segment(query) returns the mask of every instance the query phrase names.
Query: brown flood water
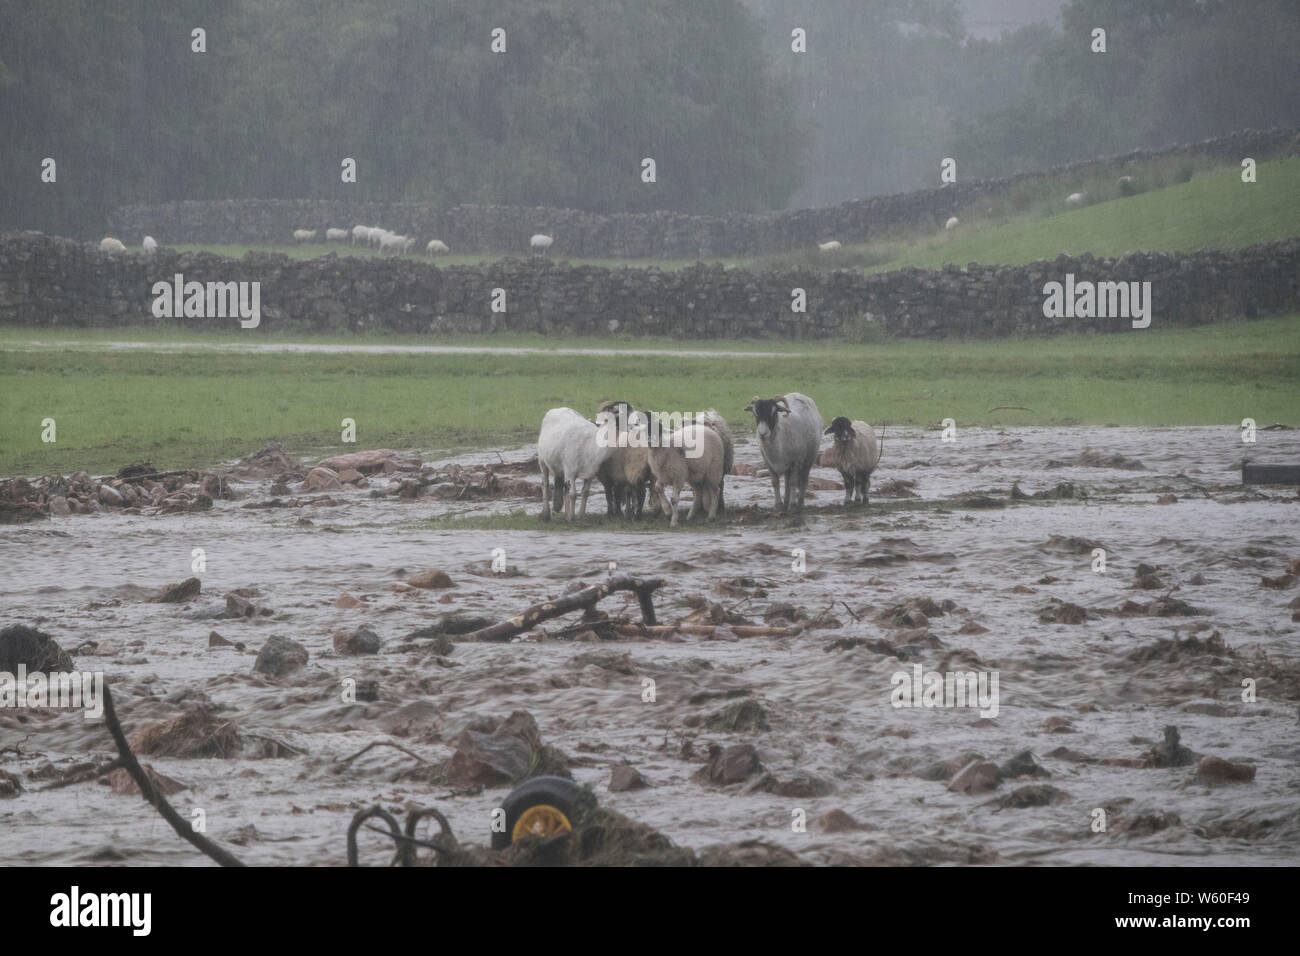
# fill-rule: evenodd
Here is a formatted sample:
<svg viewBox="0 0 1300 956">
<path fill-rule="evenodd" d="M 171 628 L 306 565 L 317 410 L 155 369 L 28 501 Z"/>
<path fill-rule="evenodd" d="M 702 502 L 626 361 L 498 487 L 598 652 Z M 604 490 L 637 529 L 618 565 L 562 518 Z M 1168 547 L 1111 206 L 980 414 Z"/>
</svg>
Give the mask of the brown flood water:
<svg viewBox="0 0 1300 956">
<path fill-rule="evenodd" d="M 1236 428 L 964 430 L 948 445 L 934 432 L 890 430 L 876 481 L 915 480 L 916 500 L 876 496 L 866 513 L 843 513 L 840 491 L 817 492 L 805 523 L 776 519 L 677 531 L 503 532 L 429 530 L 427 516 L 517 510 L 521 499 L 467 503 L 331 492 L 335 505 L 248 511 L 241 505 L 269 497 L 269 482 L 235 484 L 240 497 L 204 513 L 150 517 L 110 512 L 0 529 L 0 624 L 30 623 L 69 649 L 99 641 L 75 666 L 107 674 L 128 732 L 181 712 L 177 699 L 205 695 L 242 729 L 276 737 L 304 753 L 283 759 L 141 759 L 189 786 L 170 799 L 184 816 L 202 807 L 210 835 L 253 864 L 341 865 L 350 815 L 368 804 L 439 806 L 461 840 L 487 843 L 490 814 L 506 790 L 466 794 L 392 779 L 415 762 L 394 748 L 377 748 L 340 770 L 334 762 L 376 740 L 394 740 L 433 762 L 450 756 L 448 742 L 468 721 L 526 710 L 604 803 L 692 848 L 759 838 L 787 847 L 810 862 L 1259 865 L 1300 863 L 1300 649 L 1289 603 L 1300 590 L 1261 587 L 1300 555 L 1300 509 L 1294 488 L 1241 488 L 1240 460 L 1297 461 L 1300 432 L 1260 432 L 1257 446 L 1242 446 Z M 686 615 L 685 596 L 701 595 L 761 624 L 769 604 L 792 604 L 838 620 L 794 637 L 715 640 L 692 636 L 595 644 L 554 637 L 573 617 L 551 622 L 509 645 L 460 643 L 442 660 L 406 636 L 452 610 L 504 618 L 581 580 L 601 579 L 613 560 L 620 571 L 668 579 L 655 601 L 662 622 Z M 0 802 L 0 864 L 208 864 L 141 800 L 90 782 L 48 792 L 24 775 L 25 793 Z M 20 776 L 50 760 L 59 767 L 114 752 L 102 723 L 72 713 L 0 711 L 0 768 Z M 927 670 L 996 669 L 1000 713 L 986 721 L 973 708 L 893 708 L 891 676 L 919 662 Z M 765 767 L 781 781 L 816 779 L 826 795 L 799 797 L 711 788 L 695 780 L 709 742 L 754 744 Z M 1191 750 L 1256 765 L 1253 783 L 1209 785 L 1192 766 L 1142 769 L 1102 761 L 1141 757 L 1171 723 Z M 1028 749 L 1051 777 L 1010 781 L 977 797 L 949 791 L 934 764 L 976 754 L 1000 764 Z M 828 649 L 839 638 L 897 639 L 901 629 L 876 618 L 888 606 L 923 597 L 956 603 L 897 657 L 868 646 Z M 1092 615 L 1081 624 L 1039 623 L 1053 598 L 1102 613 L 1170 592 L 1204 614 L 1175 617 Z M 275 634 L 306 645 L 310 664 L 279 683 L 252 674 L 254 652 Z M 764 708 L 770 729 L 724 734 L 693 725 L 729 703 L 728 693 L 750 693 Z M 160 586 L 189 577 L 192 548 L 206 549 L 202 594 L 188 605 L 145 602 Z M 1071 481 L 1090 497 L 962 507 L 971 493 L 1004 498 L 1015 480 L 1027 495 Z M 215 620 L 228 590 L 249 586 L 273 615 L 245 620 Z M 385 639 L 378 656 L 337 656 L 330 635 L 365 625 Z M 1084 446 L 1140 460 L 1146 470 L 1047 466 L 1049 461 L 1075 460 Z M 767 478 L 729 477 L 728 505 L 772 505 Z M 448 591 L 394 591 L 404 574 L 441 567 L 458 585 Z M 647 790 L 608 793 L 610 768 L 627 759 L 653 784 Z M 1107 573 L 1093 573 L 1091 553 L 1046 545 L 1053 535 L 1093 540 L 1108 549 Z M 338 689 L 344 677 L 380 680 L 379 702 L 343 704 Z M 1173 637 L 1206 639 L 1217 630 L 1231 653 L 1192 649 L 1139 653 Z M 1000 807 L 997 802 L 1030 783 L 1058 789 L 1047 805 Z M 848 812 L 864 829 L 829 835 L 812 822 L 833 808 Z M 522 576 L 471 574 L 499 547 Z M 1133 589 L 1137 564 L 1154 565 L 1162 590 Z M 375 835 L 362 843 L 370 863 L 390 858 Z M 212 629 L 249 649 L 207 648 Z M 758 463 L 757 445 L 741 440 L 736 460 Z M 1242 678 L 1256 678 L 1257 702 L 1241 701 Z M 1107 832 L 1093 833 L 1094 808 L 1108 809 Z M 808 832 L 792 832 L 793 810 L 807 811 Z M 657 701 L 642 702 L 642 678 L 655 680 Z M 334 606 L 345 591 L 363 600 L 354 610 Z M 792 549 L 806 551 L 806 570 L 793 571 Z M 619 594 L 599 606 L 613 615 L 626 603 Z M 501 450 L 508 461 L 533 449 Z M 497 460 L 483 452 L 456 461 Z"/>
</svg>

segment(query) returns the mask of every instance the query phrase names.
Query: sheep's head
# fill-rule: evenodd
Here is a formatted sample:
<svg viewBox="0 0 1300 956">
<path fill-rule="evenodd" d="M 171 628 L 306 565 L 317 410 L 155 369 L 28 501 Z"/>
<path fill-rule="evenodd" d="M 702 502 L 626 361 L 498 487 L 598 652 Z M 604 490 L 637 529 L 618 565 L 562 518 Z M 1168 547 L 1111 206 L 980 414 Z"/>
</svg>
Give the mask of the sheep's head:
<svg viewBox="0 0 1300 956">
<path fill-rule="evenodd" d="M 856 433 L 847 417 L 840 416 L 833 419 L 829 427 L 825 430 L 824 434 L 833 435 L 836 442 L 850 442 L 856 437 Z"/>
<path fill-rule="evenodd" d="M 744 409 L 753 413 L 755 419 L 757 433 L 760 439 L 766 438 L 775 431 L 780 417 L 790 415 L 790 409 L 784 396 L 776 396 L 770 399 L 762 399 L 755 395 L 750 404 Z"/>
</svg>

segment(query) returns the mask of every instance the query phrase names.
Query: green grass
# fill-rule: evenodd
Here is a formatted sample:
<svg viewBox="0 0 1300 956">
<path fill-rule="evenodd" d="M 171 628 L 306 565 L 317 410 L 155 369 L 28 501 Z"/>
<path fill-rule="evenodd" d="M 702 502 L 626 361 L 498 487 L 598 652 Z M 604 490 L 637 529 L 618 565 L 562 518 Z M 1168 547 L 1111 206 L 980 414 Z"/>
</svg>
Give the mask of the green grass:
<svg viewBox="0 0 1300 956">
<path fill-rule="evenodd" d="M 163 353 L 114 351 L 95 346 L 101 333 L 74 335 L 84 346 L 18 351 L 15 343 L 32 336 L 31 330 L 7 330 L 0 337 L 0 476 L 89 470 L 104 473 L 143 459 L 163 468 L 198 467 L 240 457 L 276 437 L 294 452 L 323 454 L 363 447 L 457 449 L 533 441 L 544 409 L 563 404 L 591 412 L 600 400 L 619 396 L 643 407 L 683 411 L 714 406 L 746 434 L 744 407 L 752 395 L 798 390 L 814 396 L 825 419 L 842 413 L 895 424 L 928 425 L 950 416 L 960 425 L 1105 424 L 1130 425 L 1230 424 L 1249 416 L 1262 423 L 1300 421 L 1300 315 L 1195 328 L 975 343 L 911 341 L 874 345 L 814 344 L 773 346 L 801 353 L 793 357 L 697 358 L 682 356 L 259 354 L 194 350 Z M 340 445 L 340 421 L 347 416 L 357 421 L 357 446 Z M 57 420 L 57 443 L 41 443 L 41 421 L 48 416 Z M 988 411 L 999 405 L 1025 405 L 1034 411 Z M 670 346 L 669 340 L 643 339 L 644 347 Z"/>
<path fill-rule="evenodd" d="M 1300 221 L 1300 157 L 1259 163 L 1256 184 L 1242 184 L 1239 167 L 1181 158 L 1166 158 L 1135 165 L 1126 171 L 1134 177 L 1135 195 L 1122 196 L 1115 172 L 1070 174 L 1024 183 L 958 212 L 961 225 L 951 233 L 940 228 L 912 229 L 824 254 L 812 248 L 755 257 L 707 259 L 744 268 L 846 268 L 877 272 L 909 267 L 938 268 L 950 264 L 1021 264 L 1063 253 L 1117 256 L 1132 251 L 1180 252 L 1201 249 L 1231 249 L 1293 236 Z M 281 252 L 299 260 L 330 254 L 374 257 L 377 251 L 345 245 L 313 245 L 277 247 L 221 246 L 177 246 L 239 257 L 251 250 Z M 574 265 L 651 267 L 672 271 L 694 264 L 695 259 L 609 259 L 557 257 Z M 503 253 L 443 256 L 433 261 L 440 266 L 484 263 L 503 258 Z M 1079 208 L 1067 207 L 1063 199 L 1076 190 L 1087 194 L 1086 204 Z"/>
</svg>

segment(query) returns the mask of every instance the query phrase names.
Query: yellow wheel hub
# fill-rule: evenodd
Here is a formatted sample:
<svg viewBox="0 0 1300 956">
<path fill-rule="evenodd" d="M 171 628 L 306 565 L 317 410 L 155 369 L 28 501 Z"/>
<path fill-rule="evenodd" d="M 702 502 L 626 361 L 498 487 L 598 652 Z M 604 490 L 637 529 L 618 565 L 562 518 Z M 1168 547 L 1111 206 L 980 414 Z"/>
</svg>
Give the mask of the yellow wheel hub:
<svg viewBox="0 0 1300 956">
<path fill-rule="evenodd" d="M 519 818 L 513 828 L 512 840 L 518 840 L 527 835 L 546 837 L 573 830 L 571 824 L 565 814 L 554 806 L 543 804 L 538 804 L 527 809 Z"/>
</svg>

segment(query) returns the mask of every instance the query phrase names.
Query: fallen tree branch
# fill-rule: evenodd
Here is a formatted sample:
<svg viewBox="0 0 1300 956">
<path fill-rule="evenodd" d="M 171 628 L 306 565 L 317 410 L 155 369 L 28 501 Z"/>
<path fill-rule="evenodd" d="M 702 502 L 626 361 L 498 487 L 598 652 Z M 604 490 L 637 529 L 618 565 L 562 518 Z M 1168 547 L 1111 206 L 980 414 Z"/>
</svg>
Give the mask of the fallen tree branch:
<svg viewBox="0 0 1300 956">
<path fill-rule="evenodd" d="M 784 627 L 761 625 L 718 625 L 684 624 L 647 626 L 643 624 L 614 624 L 611 629 L 621 637 L 663 637 L 675 632 L 700 636 L 711 637 L 720 629 L 729 631 L 739 638 L 760 637 L 790 637 L 799 635 L 803 629 L 799 627 Z"/>
<path fill-rule="evenodd" d="M 664 585 L 663 579 L 648 579 L 620 576 L 554 600 L 533 606 L 520 614 L 491 626 L 467 634 L 464 639 L 470 641 L 505 641 L 531 629 L 541 622 L 581 609 L 591 610 L 597 602 L 616 591 L 632 591 L 638 597 L 643 623 L 648 626 L 655 626 L 655 613 L 652 601 L 653 592 Z"/>
<path fill-rule="evenodd" d="M 139 788 L 143 797 L 157 809 L 159 813 L 172 827 L 178 835 L 223 866 L 242 867 L 244 863 L 224 848 L 194 830 L 192 824 L 181 816 L 155 788 L 152 782 L 132 751 L 116 714 L 110 690 L 106 683 L 103 689 L 104 719 L 120 755 L 120 762 Z"/>
<path fill-rule="evenodd" d="M 391 747 L 398 750 L 407 755 L 412 757 L 422 764 L 426 764 L 429 762 L 412 751 L 394 742 L 393 741 L 376 741 L 369 744 L 350 756 L 335 761 L 338 763 L 344 765 L 348 764 L 363 754 L 376 747 L 385 746 Z"/>
</svg>

